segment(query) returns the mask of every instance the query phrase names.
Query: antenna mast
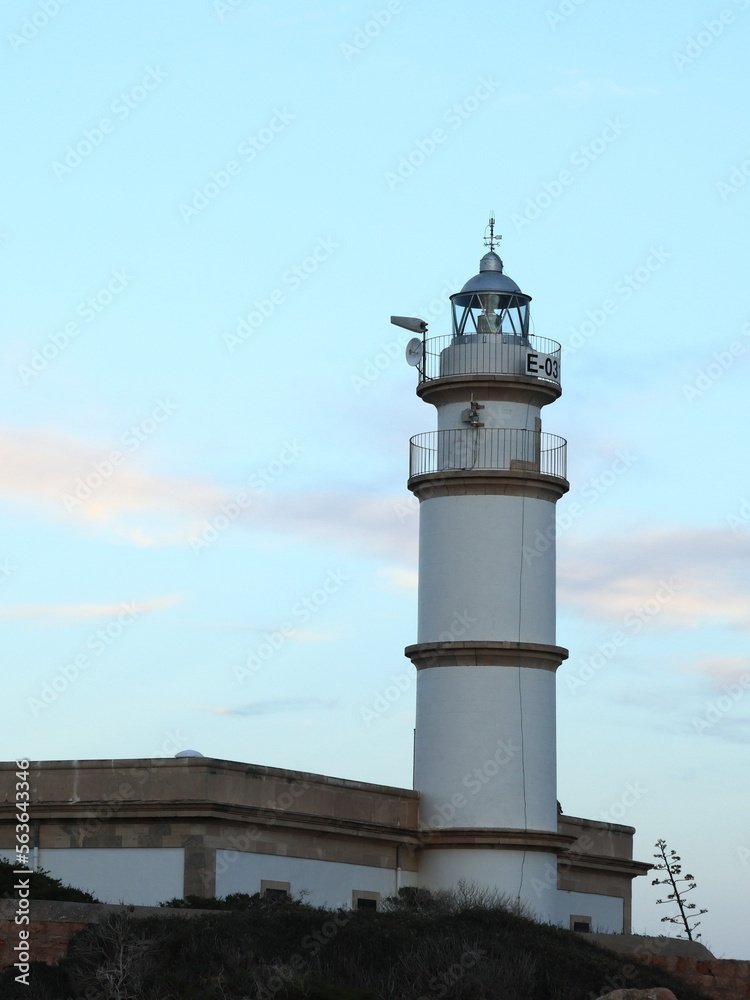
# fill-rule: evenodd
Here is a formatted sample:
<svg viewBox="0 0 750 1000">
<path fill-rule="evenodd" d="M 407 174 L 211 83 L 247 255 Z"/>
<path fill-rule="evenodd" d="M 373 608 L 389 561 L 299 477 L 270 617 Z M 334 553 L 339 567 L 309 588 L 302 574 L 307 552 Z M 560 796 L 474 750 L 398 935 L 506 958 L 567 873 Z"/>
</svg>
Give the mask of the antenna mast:
<svg viewBox="0 0 750 1000">
<path fill-rule="evenodd" d="M 484 244 L 489 247 L 491 251 L 494 251 L 494 246 L 502 239 L 502 235 L 495 236 L 494 230 L 495 224 L 495 216 L 494 211 L 491 211 L 489 219 L 488 225 L 485 231 Z M 489 229 L 489 236 L 486 234 Z"/>
</svg>

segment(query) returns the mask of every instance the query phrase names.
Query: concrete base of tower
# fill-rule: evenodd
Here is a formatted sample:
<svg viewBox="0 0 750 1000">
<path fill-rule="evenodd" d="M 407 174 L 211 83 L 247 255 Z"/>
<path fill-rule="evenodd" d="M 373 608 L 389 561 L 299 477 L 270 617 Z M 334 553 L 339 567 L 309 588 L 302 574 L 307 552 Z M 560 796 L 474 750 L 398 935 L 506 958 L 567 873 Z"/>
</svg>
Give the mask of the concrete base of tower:
<svg viewBox="0 0 750 1000">
<path fill-rule="evenodd" d="M 520 905 L 528 916 L 538 921 L 558 924 L 559 918 L 557 892 L 557 854 L 534 850 L 465 848 L 458 847 L 447 849 L 427 849 L 422 852 L 419 865 L 419 886 L 433 891 L 441 889 L 458 890 L 465 886 L 485 892 L 490 896 L 496 894 L 510 905 Z"/>
</svg>

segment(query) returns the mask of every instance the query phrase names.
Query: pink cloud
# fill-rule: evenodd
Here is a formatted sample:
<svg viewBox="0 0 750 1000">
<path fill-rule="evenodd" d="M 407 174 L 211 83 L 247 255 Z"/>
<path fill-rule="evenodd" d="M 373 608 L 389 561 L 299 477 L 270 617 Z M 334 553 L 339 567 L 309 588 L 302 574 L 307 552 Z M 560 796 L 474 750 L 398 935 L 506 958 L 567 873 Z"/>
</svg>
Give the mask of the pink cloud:
<svg viewBox="0 0 750 1000">
<path fill-rule="evenodd" d="M 707 678 L 717 685 L 732 683 L 743 677 L 750 679 L 750 657 L 733 656 L 704 659 L 692 664 L 688 670 L 692 673 L 697 673 Z"/>
<path fill-rule="evenodd" d="M 750 630 L 750 603 L 745 582 L 747 565 L 750 558 L 750 536 L 740 536 L 718 529 L 672 530 L 666 528 L 642 533 L 627 532 L 624 537 L 566 537 L 561 544 L 558 579 L 559 598 L 562 605 L 585 617 L 620 621 L 639 607 L 659 607 L 652 621 L 669 626 L 693 627 L 717 624 Z"/>
<path fill-rule="evenodd" d="M 99 523 L 113 521 L 125 514 L 136 512 L 168 513 L 177 511 L 199 513 L 211 510 L 227 499 L 227 491 L 205 482 L 151 474 L 139 468 L 137 457 L 124 454 L 121 463 L 115 466 L 108 460 L 114 449 L 106 451 L 56 431 L 6 428 L 0 428 L 0 464 L 4 471 L 0 481 L 0 497 L 28 505 L 29 500 L 52 515 Z"/>
<path fill-rule="evenodd" d="M 255 492 L 249 485 L 227 486 L 196 479 L 167 476 L 143 470 L 138 455 L 126 455 L 117 467 L 107 467 L 109 452 L 57 431 L 4 428 L 0 428 L 0 463 L 4 471 L 0 481 L 0 498 L 71 523 L 101 530 L 138 547 L 186 545 L 216 519 L 227 521 L 222 511 L 242 497 L 241 511 L 230 527 L 263 531 L 267 543 L 269 533 L 278 535 L 275 543 L 300 541 L 343 546 L 364 554 L 413 561 L 416 557 L 417 520 L 404 517 L 409 497 L 380 497 L 350 491 L 281 493 L 270 490 Z"/>
</svg>

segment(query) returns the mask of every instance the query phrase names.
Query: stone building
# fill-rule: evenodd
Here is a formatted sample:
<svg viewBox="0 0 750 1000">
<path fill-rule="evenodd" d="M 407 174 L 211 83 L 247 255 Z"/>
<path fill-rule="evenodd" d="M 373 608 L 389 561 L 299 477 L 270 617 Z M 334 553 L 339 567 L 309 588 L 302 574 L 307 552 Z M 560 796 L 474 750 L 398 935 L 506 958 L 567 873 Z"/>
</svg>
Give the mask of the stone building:
<svg viewBox="0 0 750 1000">
<path fill-rule="evenodd" d="M 77 887 L 87 889 L 103 902 L 153 905 L 175 897 L 277 892 L 301 894 L 311 903 L 341 908 L 375 906 L 402 887 L 419 885 L 420 857 L 439 832 L 420 825 L 417 791 L 201 757 L 157 759 L 35 762 L 30 763 L 29 862 Z M 649 867 L 632 860 L 632 827 L 559 815 L 559 842 L 565 845 L 556 865 L 537 886 L 540 900 L 558 905 L 555 922 L 571 928 L 588 926 L 617 932 L 630 929 L 631 880 Z M 14 858 L 16 820 L 9 794 L 0 806 L 0 855 Z M 1 763 L 0 788 L 14 788 L 16 763 Z M 512 846 L 513 835 L 484 837 L 488 850 Z"/>
</svg>

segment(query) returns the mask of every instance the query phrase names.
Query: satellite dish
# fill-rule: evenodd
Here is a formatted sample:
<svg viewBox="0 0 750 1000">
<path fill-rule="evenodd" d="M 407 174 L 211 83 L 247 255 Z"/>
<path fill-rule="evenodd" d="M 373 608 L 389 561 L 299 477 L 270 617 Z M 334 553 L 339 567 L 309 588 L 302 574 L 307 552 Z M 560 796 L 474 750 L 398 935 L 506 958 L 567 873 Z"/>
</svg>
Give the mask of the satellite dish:
<svg viewBox="0 0 750 1000">
<path fill-rule="evenodd" d="M 183 758 L 187 757 L 192 758 L 201 758 L 205 756 L 197 750 L 192 750 L 188 749 L 179 752 L 175 754 L 175 758 Z"/>
<path fill-rule="evenodd" d="M 407 363 L 411 366 L 417 366 L 421 362 L 423 355 L 423 344 L 421 339 L 415 337 L 410 340 L 406 346 L 405 355 Z"/>
</svg>

